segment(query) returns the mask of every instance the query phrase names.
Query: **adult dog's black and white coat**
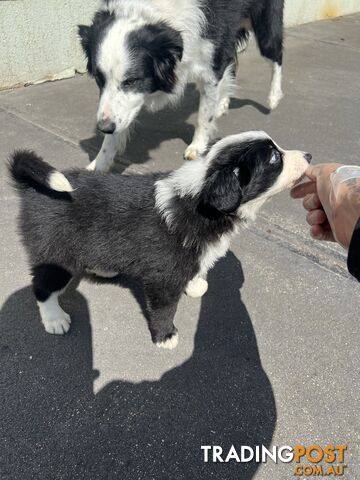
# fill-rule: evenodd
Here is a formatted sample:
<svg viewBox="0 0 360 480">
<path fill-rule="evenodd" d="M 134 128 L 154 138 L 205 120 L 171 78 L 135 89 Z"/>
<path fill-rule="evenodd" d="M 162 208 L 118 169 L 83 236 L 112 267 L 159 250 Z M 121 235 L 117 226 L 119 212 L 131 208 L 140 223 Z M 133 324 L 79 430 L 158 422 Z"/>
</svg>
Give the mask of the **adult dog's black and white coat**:
<svg viewBox="0 0 360 480">
<path fill-rule="evenodd" d="M 88 60 L 88 71 L 94 76 L 101 92 L 97 117 L 98 128 L 106 134 L 102 147 L 96 159 L 90 164 L 89 169 L 108 170 L 117 151 L 124 152 L 130 126 L 142 107 L 155 112 L 168 104 L 177 102 L 183 95 L 187 82 L 196 82 L 200 91 L 200 103 L 197 127 L 192 142 L 185 151 L 185 159 L 192 160 L 203 152 L 216 131 L 216 119 L 228 111 L 229 99 L 234 83 L 237 46 L 246 40 L 250 27 L 254 32 L 261 54 L 273 62 L 274 68 L 269 100 L 270 107 L 275 108 L 282 97 L 281 79 L 283 28 L 283 0 L 107 0 L 96 14 L 91 26 L 79 26 L 81 41 Z"/>
<path fill-rule="evenodd" d="M 34 291 L 46 331 L 59 334 L 68 332 L 71 318 L 59 307 L 58 298 L 74 275 L 89 271 L 108 277 L 120 272 L 142 279 L 149 310 L 149 326 L 154 343 L 165 348 L 176 347 L 177 335 L 173 320 L 179 299 L 184 291 L 194 297 L 203 295 L 207 289 L 206 275 L 217 259 L 226 254 L 232 237 L 241 223 L 252 219 L 266 199 L 292 185 L 303 175 L 311 156 L 303 152 L 282 150 L 263 132 L 250 132 L 224 138 L 211 147 L 206 155 L 169 174 L 128 175 L 106 174 L 81 170 L 71 170 L 60 173 L 31 152 L 21 151 L 14 154 L 10 166 L 12 176 L 21 193 L 20 231 L 28 253 L 33 276 Z"/>
</svg>

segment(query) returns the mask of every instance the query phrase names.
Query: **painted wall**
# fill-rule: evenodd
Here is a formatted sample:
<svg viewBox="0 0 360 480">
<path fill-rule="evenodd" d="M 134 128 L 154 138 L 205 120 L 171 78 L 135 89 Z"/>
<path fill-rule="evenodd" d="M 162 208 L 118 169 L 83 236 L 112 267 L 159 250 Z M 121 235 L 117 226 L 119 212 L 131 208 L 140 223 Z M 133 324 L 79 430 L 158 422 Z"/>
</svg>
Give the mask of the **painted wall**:
<svg viewBox="0 0 360 480">
<path fill-rule="evenodd" d="M 84 71 L 85 64 L 77 36 L 77 23 L 89 22 L 98 4 L 98 0 L 0 0 L 0 89 L 19 84 L 34 83 L 43 80 L 68 77 L 74 75 L 75 70 Z"/>
<path fill-rule="evenodd" d="M 0 0 L 0 90 L 14 86 L 73 76 L 76 71 L 81 72 L 85 71 L 85 62 L 78 40 L 76 27 L 78 23 L 88 23 L 100 0 Z M 286 25 L 290 26 L 308 22 L 352 13 L 360 11 L 360 0 L 286 0 L 285 21 Z"/>
<path fill-rule="evenodd" d="M 286 26 L 292 26 L 319 20 L 360 12 L 360 0 L 285 0 L 285 20 Z"/>
</svg>

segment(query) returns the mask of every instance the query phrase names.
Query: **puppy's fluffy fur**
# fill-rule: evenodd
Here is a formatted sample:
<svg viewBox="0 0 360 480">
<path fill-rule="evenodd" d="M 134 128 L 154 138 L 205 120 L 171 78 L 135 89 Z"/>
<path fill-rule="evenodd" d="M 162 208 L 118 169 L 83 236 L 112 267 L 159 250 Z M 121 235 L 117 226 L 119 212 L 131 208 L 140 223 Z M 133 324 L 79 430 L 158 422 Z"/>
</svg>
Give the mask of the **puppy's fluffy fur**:
<svg viewBox="0 0 360 480">
<path fill-rule="evenodd" d="M 240 224 L 254 218 L 257 211 L 267 198 L 294 184 L 304 173 L 310 155 L 295 151 L 284 151 L 263 132 L 249 132 L 224 138 L 212 146 L 206 156 L 185 165 L 172 173 L 129 176 L 77 170 L 58 172 L 32 152 L 20 151 L 13 155 L 10 165 L 10 172 L 21 194 L 20 229 L 23 241 L 28 253 L 33 276 L 33 285 L 45 329 L 50 333 L 64 333 L 69 329 L 70 317 L 59 307 L 58 298 L 73 276 L 86 270 L 109 276 L 121 272 L 142 279 L 149 310 L 149 324 L 153 342 L 165 348 L 173 348 L 177 342 L 177 332 L 173 320 L 180 296 L 185 291 L 192 296 L 201 296 L 207 290 L 206 275 L 217 259 L 226 254 L 232 237 Z"/>
<path fill-rule="evenodd" d="M 168 0 L 106 0 L 95 15 L 91 26 L 79 26 L 81 42 L 88 61 L 88 71 L 95 78 L 101 93 L 97 117 L 99 129 L 106 134 L 101 150 L 89 169 L 107 170 L 111 165 L 117 150 L 121 153 L 125 148 L 129 127 L 143 107 L 155 112 L 168 104 L 175 103 L 181 98 L 188 82 L 197 82 L 200 92 L 200 104 L 198 122 L 192 143 L 185 152 L 185 159 L 192 160 L 203 152 L 216 131 L 216 119 L 228 111 L 229 98 L 234 89 L 237 52 L 238 46 L 247 40 L 249 28 L 254 32 L 261 54 L 273 63 L 273 76 L 269 98 L 269 106 L 274 109 L 282 98 L 281 77 L 283 46 L 283 0 L 178 0 L 172 2 Z"/>
</svg>

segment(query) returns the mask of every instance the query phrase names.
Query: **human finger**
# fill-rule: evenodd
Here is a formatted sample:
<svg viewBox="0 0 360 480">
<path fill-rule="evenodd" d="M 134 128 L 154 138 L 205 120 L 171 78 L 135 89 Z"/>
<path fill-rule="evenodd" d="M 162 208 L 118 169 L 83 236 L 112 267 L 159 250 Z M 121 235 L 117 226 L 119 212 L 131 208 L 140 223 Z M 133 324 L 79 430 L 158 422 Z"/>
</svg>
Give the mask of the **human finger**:
<svg viewBox="0 0 360 480">
<path fill-rule="evenodd" d="M 313 210 L 309 212 L 308 213 L 306 217 L 307 222 L 310 226 L 319 225 L 324 223 L 328 220 L 324 211 L 320 209 L 317 210 Z"/>
<path fill-rule="evenodd" d="M 317 194 L 316 193 L 312 193 L 305 196 L 303 201 L 303 205 L 306 210 L 311 211 L 309 210 L 314 210 L 322 208 L 322 205 L 320 200 Z"/>
<path fill-rule="evenodd" d="M 314 193 L 316 193 L 316 183 L 311 181 L 312 182 L 306 182 L 293 187 L 290 193 L 292 198 L 297 199 L 302 198 L 309 194 Z"/>
<path fill-rule="evenodd" d="M 335 242 L 335 240 L 329 224 L 318 224 L 311 227 L 310 232 L 311 235 L 314 239 L 322 241 L 330 241 Z"/>
</svg>

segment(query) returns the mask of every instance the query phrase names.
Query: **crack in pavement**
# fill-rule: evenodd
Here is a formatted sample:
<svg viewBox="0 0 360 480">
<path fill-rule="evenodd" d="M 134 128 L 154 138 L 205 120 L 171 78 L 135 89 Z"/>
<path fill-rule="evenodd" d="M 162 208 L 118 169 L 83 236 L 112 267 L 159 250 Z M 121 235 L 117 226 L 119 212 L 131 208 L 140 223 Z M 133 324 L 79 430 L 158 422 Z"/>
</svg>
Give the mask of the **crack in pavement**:
<svg viewBox="0 0 360 480">
<path fill-rule="evenodd" d="M 249 225 L 247 228 L 251 233 L 261 238 L 276 244 L 299 256 L 303 257 L 325 269 L 348 279 L 354 280 L 348 272 L 346 258 L 345 254 L 337 252 L 321 243 L 312 240 L 302 235 L 285 228 L 278 224 L 270 221 L 259 215 L 261 222 Z"/>
</svg>

